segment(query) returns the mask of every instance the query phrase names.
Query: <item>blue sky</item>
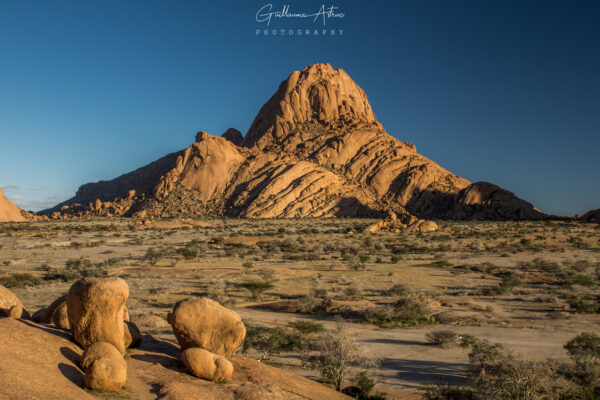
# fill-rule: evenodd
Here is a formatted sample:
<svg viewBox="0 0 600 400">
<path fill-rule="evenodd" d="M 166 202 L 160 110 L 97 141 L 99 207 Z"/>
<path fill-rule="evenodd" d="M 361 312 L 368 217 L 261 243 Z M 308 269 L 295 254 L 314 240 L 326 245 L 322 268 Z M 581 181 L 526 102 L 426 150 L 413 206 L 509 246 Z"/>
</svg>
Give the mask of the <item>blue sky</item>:
<svg viewBox="0 0 600 400">
<path fill-rule="evenodd" d="M 231 126 L 245 133 L 261 106 L 292 71 L 317 62 L 328 62 L 344 69 L 364 89 L 380 122 L 390 134 L 416 145 L 419 152 L 471 181 L 490 181 L 512 191 L 548 213 L 571 215 L 600 207 L 600 23 L 600 3 L 596 1 L 400 1 L 220 1 L 212 3 L 196 1 L 56 1 L 0 0 L 0 183 L 6 195 L 23 208 L 37 210 L 71 197 L 82 183 L 113 178 L 190 144 L 199 129 L 218 135 Z M 270 2 L 276 10 L 289 3 L 291 12 L 315 13 L 322 4 L 338 6 L 345 17 L 327 20 L 327 29 L 343 29 L 342 36 L 256 36 L 256 11 Z M 312 20 L 273 19 L 272 28 L 313 28 Z"/>
</svg>

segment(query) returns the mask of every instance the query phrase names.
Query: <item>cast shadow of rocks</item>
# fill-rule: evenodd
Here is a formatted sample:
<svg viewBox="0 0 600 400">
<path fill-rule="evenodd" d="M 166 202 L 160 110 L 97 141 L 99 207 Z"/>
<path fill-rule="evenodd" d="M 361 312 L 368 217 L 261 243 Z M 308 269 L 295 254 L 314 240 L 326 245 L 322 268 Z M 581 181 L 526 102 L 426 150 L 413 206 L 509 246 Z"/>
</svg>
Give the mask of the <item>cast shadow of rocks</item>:
<svg viewBox="0 0 600 400">
<path fill-rule="evenodd" d="M 84 374 L 77 368 L 75 366 L 64 363 L 59 363 L 58 368 L 61 373 L 74 384 L 80 387 L 84 387 Z"/>
</svg>

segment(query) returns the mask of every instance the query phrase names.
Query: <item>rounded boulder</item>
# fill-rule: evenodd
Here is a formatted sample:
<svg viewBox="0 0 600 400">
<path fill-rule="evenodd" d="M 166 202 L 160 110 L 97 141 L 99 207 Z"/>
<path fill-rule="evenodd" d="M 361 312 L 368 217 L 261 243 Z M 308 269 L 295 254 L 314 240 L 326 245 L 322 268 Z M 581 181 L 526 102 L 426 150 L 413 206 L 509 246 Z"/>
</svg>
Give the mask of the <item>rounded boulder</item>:
<svg viewBox="0 0 600 400">
<path fill-rule="evenodd" d="M 80 360 L 80 364 L 81 368 L 85 371 L 97 360 L 104 358 L 113 360 L 122 364 L 125 368 L 127 367 L 126 362 L 122 355 L 115 346 L 109 343 L 105 342 L 97 342 L 88 347 L 84 352 Z"/>
<path fill-rule="evenodd" d="M 11 291 L 2 285 L 0 285 L 0 315 L 4 316 L 8 316 L 10 311 L 13 306 L 18 306 L 23 308 L 23 304 L 21 302 Z"/>
<path fill-rule="evenodd" d="M 113 359 L 105 358 L 100 358 L 93 362 L 86 372 L 84 379 L 86 387 L 93 390 L 99 390 L 120 391 L 125 384 L 127 379 L 127 368 L 121 363 Z"/>
<path fill-rule="evenodd" d="M 129 294 L 128 284 L 121 278 L 112 277 L 110 278 L 87 278 L 79 280 L 72 285 L 67 296 L 66 301 L 69 322 L 74 339 L 85 349 L 97 342 L 108 342 L 115 346 L 121 354 L 125 354 L 124 331 L 124 306 Z"/>
<path fill-rule="evenodd" d="M 233 372 L 233 366 L 231 362 L 220 356 L 203 349 L 193 347 L 187 349 L 182 352 L 182 361 L 190 372 L 196 377 L 216 382 L 223 382 L 231 379 Z"/>
<path fill-rule="evenodd" d="M 222 306 L 217 302 L 207 298 L 189 298 L 176 303 L 169 317 L 169 321 L 182 350 L 192 347 L 199 347 L 219 355 L 230 356 L 236 353 L 243 344 L 246 334 L 246 329 L 240 317 L 237 313 Z"/>
<path fill-rule="evenodd" d="M 68 317 L 67 306 L 64 300 L 55 310 L 52 316 L 52 323 L 58 328 L 66 331 L 70 330 L 70 325 Z"/>
</svg>

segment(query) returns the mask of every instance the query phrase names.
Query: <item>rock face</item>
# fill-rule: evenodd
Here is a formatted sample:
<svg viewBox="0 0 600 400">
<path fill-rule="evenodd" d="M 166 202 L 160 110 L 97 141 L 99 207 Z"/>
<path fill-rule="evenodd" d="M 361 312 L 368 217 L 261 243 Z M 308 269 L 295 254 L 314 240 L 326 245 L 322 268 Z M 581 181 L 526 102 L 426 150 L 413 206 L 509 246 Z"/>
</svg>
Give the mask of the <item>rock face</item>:
<svg viewBox="0 0 600 400">
<path fill-rule="evenodd" d="M 118 278 L 85 278 L 74 283 L 70 289 L 66 299 L 66 303 L 71 330 L 74 338 L 84 349 L 97 342 L 107 342 L 113 345 L 123 354 L 125 353 L 124 332 L 124 306 L 129 294 L 128 284 L 122 279 Z"/>
<path fill-rule="evenodd" d="M 18 222 L 27 220 L 21 215 L 21 210 L 13 203 L 4 196 L 2 189 L 0 189 L 0 222 Z"/>
<path fill-rule="evenodd" d="M 544 214 L 509 192 L 487 183 L 471 183 L 417 153 L 415 146 L 390 136 L 377 120 L 363 90 L 341 69 L 336 70 L 328 64 L 317 64 L 292 73 L 259 112 L 243 140 L 240 133 L 230 128 L 221 138 L 199 131 L 195 142 L 185 150 L 167 156 L 144 167 L 110 181 L 83 185 L 75 197 L 43 213 L 54 217 L 94 215 L 116 215 L 152 217 L 178 217 L 225 216 L 263 218 L 280 217 L 383 217 L 391 211 L 405 218 L 516 219 L 543 218 Z"/>
<path fill-rule="evenodd" d="M 227 381 L 231 379 L 233 372 L 233 365 L 226 359 L 210 352 L 200 348 L 193 347 L 187 349 L 182 352 L 182 361 L 193 375 L 200 378 L 212 381 L 217 383 Z"/>
<path fill-rule="evenodd" d="M 182 350 L 192 347 L 197 347 L 222 356 L 230 356 L 236 353 L 243 344 L 246 334 L 246 330 L 238 314 L 222 306 L 217 302 L 207 298 L 189 298 L 176 303 L 170 316 L 169 321 Z"/>
</svg>

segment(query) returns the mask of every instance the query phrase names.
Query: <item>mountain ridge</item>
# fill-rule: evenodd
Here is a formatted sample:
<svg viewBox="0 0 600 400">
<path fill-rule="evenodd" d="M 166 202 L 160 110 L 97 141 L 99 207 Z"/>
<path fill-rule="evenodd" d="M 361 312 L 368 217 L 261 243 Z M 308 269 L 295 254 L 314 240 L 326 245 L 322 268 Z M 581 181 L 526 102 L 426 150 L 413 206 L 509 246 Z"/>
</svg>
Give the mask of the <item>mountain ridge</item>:
<svg viewBox="0 0 600 400">
<path fill-rule="evenodd" d="M 201 131 L 190 146 L 113 180 L 82 185 L 74 197 L 42 213 L 55 216 L 116 215 L 147 217 L 193 216 L 198 217 L 211 215 L 260 218 L 383 216 L 393 212 L 405 220 L 418 218 L 537 219 L 546 216 L 510 192 L 485 182 L 473 184 L 443 168 L 433 161 L 417 153 L 415 146 L 389 135 L 377 120 L 364 91 L 341 69 L 335 70 L 328 64 L 316 64 L 294 72 L 280 84 L 274 95 L 263 105 L 244 137 L 236 129 L 230 129 L 220 137 Z"/>
</svg>

